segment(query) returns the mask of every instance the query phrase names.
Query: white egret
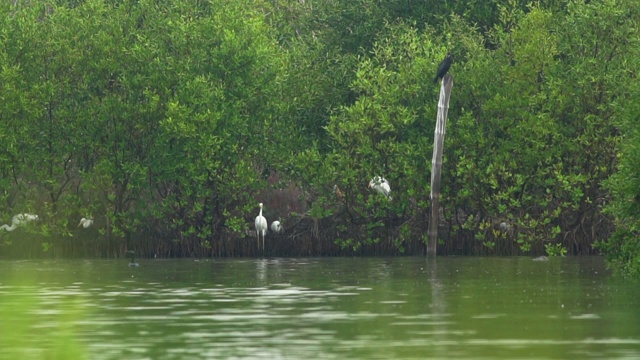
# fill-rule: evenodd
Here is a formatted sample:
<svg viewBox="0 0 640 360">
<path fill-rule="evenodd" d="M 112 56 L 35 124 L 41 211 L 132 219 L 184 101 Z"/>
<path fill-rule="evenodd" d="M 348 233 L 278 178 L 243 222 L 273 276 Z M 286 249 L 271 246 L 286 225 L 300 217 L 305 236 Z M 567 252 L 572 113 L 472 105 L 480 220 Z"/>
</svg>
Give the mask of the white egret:
<svg viewBox="0 0 640 360">
<path fill-rule="evenodd" d="M 271 229 L 274 233 L 278 234 L 282 233 L 283 229 L 283 228 L 280 222 L 276 220 L 271 225 Z"/>
<path fill-rule="evenodd" d="M 255 225 L 258 244 L 258 250 L 260 246 L 260 235 L 262 235 L 263 245 L 263 251 L 264 249 L 264 241 L 268 225 L 266 218 L 262 215 L 263 204 L 261 203 L 259 204 L 260 210 L 259 214 L 256 218 L 255 221 Z"/>
<path fill-rule="evenodd" d="M 389 183 L 385 178 L 379 176 L 375 176 L 369 183 L 368 187 L 374 190 L 388 198 L 388 200 L 392 200 L 392 197 L 390 195 L 390 191 L 391 191 Z"/>
<path fill-rule="evenodd" d="M 87 228 L 89 228 L 93 223 L 93 219 L 87 218 L 82 218 L 80 221 L 80 222 L 77 227 L 79 227 L 81 226 L 86 229 Z"/>
<path fill-rule="evenodd" d="M 16 229 L 17 227 L 22 226 L 32 221 L 38 220 L 39 219 L 38 215 L 37 215 L 25 213 L 23 214 L 18 214 L 12 217 L 12 225 L 10 226 L 6 224 L 1 226 L 0 225 L 0 229 L 3 229 L 7 231 L 12 231 Z"/>
</svg>

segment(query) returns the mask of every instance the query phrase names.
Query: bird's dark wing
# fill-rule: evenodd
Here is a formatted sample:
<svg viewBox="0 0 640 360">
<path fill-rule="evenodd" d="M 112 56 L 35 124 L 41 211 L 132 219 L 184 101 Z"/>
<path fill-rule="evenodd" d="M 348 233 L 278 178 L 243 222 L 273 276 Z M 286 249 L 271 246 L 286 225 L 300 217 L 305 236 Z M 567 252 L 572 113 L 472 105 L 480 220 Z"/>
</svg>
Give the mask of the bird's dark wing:
<svg viewBox="0 0 640 360">
<path fill-rule="evenodd" d="M 443 78 L 444 76 L 448 71 L 451 65 L 453 60 L 451 55 L 449 53 L 446 58 L 440 63 L 438 67 L 436 76 L 434 79 L 434 83 L 437 82 L 438 78 Z"/>
</svg>

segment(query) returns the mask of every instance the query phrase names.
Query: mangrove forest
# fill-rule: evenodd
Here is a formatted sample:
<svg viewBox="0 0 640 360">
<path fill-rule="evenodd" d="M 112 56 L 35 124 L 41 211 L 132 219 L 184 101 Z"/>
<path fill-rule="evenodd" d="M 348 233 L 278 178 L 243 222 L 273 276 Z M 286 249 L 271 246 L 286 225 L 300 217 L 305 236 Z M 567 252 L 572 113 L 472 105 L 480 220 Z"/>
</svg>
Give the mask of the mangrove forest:
<svg viewBox="0 0 640 360">
<path fill-rule="evenodd" d="M 442 162 L 438 214 L 438 255 L 606 255 L 611 265 L 627 274 L 640 274 L 640 87 L 640 2 L 622 0 L 491 0 L 482 2 L 421 0 L 57 0 L 43 1 L 19 0 L 0 2 L 0 225 L 0 258 L 115 258 L 133 251 L 137 257 L 194 257 L 424 255 L 430 216 L 431 165 L 440 81 L 433 81 L 442 60 L 451 53 L 449 73 L 453 80 Z M 264 249 L 256 236 L 256 218 L 261 210 L 267 222 Z"/>
</svg>

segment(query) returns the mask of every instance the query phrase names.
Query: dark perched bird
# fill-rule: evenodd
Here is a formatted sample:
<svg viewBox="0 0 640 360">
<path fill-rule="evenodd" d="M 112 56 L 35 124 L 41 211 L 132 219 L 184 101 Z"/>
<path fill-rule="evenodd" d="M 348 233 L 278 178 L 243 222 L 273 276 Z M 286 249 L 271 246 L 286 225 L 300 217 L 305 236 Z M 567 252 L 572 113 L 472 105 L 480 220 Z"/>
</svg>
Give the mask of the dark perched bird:
<svg viewBox="0 0 640 360">
<path fill-rule="evenodd" d="M 131 267 L 135 267 L 139 266 L 139 263 L 135 262 L 135 252 L 131 250 L 127 250 L 129 251 L 126 251 L 126 254 L 131 256 L 131 262 L 127 265 Z"/>
<path fill-rule="evenodd" d="M 449 69 L 452 64 L 453 60 L 451 53 L 448 53 L 446 57 L 439 65 L 437 71 L 437 73 L 433 81 L 435 83 L 437 82 L 439 78 L 443 78 L 446 73 L 447 73 Z"/>
</svg>

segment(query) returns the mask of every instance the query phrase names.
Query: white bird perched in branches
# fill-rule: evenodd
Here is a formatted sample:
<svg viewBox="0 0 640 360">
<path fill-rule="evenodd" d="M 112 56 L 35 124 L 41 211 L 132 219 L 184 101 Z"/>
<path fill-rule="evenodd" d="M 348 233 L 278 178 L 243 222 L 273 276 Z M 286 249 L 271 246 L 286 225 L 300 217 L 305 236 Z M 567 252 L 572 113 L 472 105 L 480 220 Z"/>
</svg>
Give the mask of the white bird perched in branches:
<svg viewBox="0 0 640 360">
<path fill-rule="evenodd" d="M 264 241 L 268 225 L 266 218 L 262 215 L 263 204 L 261 203 L 259 204 L 260 210 L 259 214 L 256 218 L 255 221 L 255 225 L 258 244 L 258 249 L 260 246 L 260 235 L 262 235 L 263 245 L 262 247 L 264 251 Z"/>
<path fill-rule="evenodd" d="M 77 227 L 79 227 L 81 226 L 86 229 L 87 228 L 89 228 L 93 223 L 93 219 L 87 218 L 82 218 L 80 221 L 80 222 Z"/>
<path fill-rule="evenodd" d="M 390 195 L 390 191 L 391 191 L 389 183 L 385 178 L 379 176 L 375 176 L 369 183 L 368 187 L 374 190 L 388 198 L 388 200 L 392 200 L 392 197 Z"/>
<path fill-rule="evenodd" d="M 10 226 L 6 224 L 1 226 L 0 225 L 0 229 L 3 229 L 7 231 L 12 231 L 16 229 L 17 227 L 22 226 L 32 221 L 38 220 L 39 219 L 38 215 L 37 215 L 25 213 L 23 214 L 18 214 L 12 217 L 12 225 Z"/>
<path fill-rule="evenodd" d="M 280 222 L 276 220 L 271 225 L 271 229 L 274 233 L 279 234 L 283 231 L 283 228 Z"/>
</svg>

